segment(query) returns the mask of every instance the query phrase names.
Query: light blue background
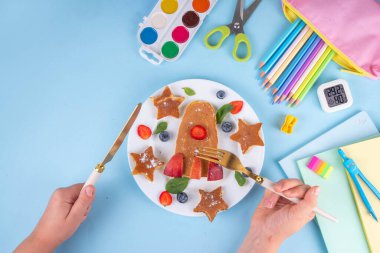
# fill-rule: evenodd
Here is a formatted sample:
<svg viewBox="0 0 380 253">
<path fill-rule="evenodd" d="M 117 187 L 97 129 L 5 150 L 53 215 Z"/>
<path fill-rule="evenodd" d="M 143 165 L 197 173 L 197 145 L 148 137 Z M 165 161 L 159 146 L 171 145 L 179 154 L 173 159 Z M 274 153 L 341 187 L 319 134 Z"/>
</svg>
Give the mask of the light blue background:
<svg viewBox="0 0 380 253">
<path fill-rule="evenodd" d="M 263 175 L 277 181 L 284 177 L 276 161 L 360 110 L 366 110 L 379 128 L 380 124 L 380 83 L 340 72 L 338 66 L 331 63 L 318 81 L 318 84 L 338 78 L 345 78 L 349 82 L 355 100 L 353 108 L 330 115 L 321 111 L 315 87 L 298 109 L 289 109 L 284 106 L 272 106 L 256 80 L 258 61 L 289 24 L 283 16 L 280 1 L 264 0 L 244 28 L 253 46 L 253 59 L 246 63 L 236 63 L 231 56 L 232 39 L 219 51 L 208 51 L 201 40 L 209 28 L 229 22 L 236 1 L 219 1 L 180 60 L 176 62 L 154 66 L 139 57 L 136 36 L 138 25 L 155 4 L 155 0 L 136 1 L 128 0 L 0 0 L 0 9 L 0 235 L 0 252 L 9 252 L 32 230 L 42 213 L 53 189 L 84 181 L 95 165 L 105 154 L 136 103 L 145 100 L 152 92 L 170 82 L 190 78 L 206 78 L 223 83 L 233 88 L 245 98 L 255 110 L 264 124 L 267 150 Z M 250 225 L 250 219 L 264 191 L 256 186 L 240 204 L 221 214 L 210 224 L 206 218 L 191 218 L 174 215 L 158 207 L 147 199 L 134 182 L 128 166 L 126 148 L 124 144 L 97 185 L 97 196 L 90 215 L 74 236 L 59 248 L 58 252 L 206 252 L 212 253 L 233 252 L 237 250 Z M 303 252 L 314 253 L 327 251 L 316 225 L 312 222 L 282 245 L 281 252 Z M 292 113 L 300 119 L 291 137 L 280 132 L 279 128 L 286 113 Z"/>
</svg>

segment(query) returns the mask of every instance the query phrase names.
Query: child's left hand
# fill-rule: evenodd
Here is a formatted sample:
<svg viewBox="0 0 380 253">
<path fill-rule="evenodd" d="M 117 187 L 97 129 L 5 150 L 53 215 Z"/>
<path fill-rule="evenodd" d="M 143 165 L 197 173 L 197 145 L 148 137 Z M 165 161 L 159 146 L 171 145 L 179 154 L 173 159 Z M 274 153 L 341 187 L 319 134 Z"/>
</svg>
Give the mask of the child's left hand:
<svg viewBox="0 0 380 253">
<path fill-rule="evenodd" d="M 42 217 L 34 230 L 28 238 L 17 247 L 14 253 L 21 253 L 25 252 L 32 253 L 36 252 L 41 253 L 53 252 L 57 247 L 71 236 L 85 219 L 91 207 L 91 205 L 94 199 L 95 187 L 90 185 L 81 190 L 84 184 L 76 184 L 66 188 L 59 188 L 54 192 Z"/>
</svg>

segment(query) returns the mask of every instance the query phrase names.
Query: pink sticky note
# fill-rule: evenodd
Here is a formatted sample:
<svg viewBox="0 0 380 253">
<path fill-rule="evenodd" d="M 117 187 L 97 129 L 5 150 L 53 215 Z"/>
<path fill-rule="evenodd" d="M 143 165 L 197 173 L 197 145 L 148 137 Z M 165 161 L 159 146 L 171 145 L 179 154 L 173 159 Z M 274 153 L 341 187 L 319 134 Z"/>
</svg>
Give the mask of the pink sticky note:
<svg viewBox="0 0 380 253">
<path fill-rule="evenodd" d="M 308 168 L 314 171 L 317 171 L 315 170 L 319 168 L 315 166 L 319 164 L 317 163 L 321 160 L 318 157 L 314 156 L 310 159 L 310 160 L 308 164 L 307 165 Z"/>
</svg>

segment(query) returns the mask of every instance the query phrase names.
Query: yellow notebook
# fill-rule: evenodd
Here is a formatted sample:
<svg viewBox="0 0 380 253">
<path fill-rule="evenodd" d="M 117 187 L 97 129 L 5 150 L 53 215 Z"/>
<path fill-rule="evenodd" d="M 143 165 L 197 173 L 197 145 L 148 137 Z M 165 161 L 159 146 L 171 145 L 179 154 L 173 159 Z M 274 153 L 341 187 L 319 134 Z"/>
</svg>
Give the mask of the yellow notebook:
<svg viewBox="0 0 380 253">
<path fill-rule="evenodd" d="M 347 156 L 353 159 L 359 168 L 368 180 L 380 191 L 380 137 L 376 138 L 342 147 Z M 370 249 L 374 253 L 380 253 L 380 222 L 376 222 L 367 210 L 360 196 L 354 183 L 349 175 L 347 174 L 351 188 L 357 207 L 362 224 Z M 360 178 L 359 181 L 373 209 L 378 217 L 380 217 L 380 201 Z"/>
</svg>

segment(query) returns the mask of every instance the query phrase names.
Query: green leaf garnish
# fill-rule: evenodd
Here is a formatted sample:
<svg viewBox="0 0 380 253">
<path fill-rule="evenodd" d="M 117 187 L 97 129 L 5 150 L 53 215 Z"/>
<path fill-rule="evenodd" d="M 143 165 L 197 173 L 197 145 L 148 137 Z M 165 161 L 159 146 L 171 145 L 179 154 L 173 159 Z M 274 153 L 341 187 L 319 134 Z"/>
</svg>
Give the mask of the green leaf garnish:
<svg viewBox="0 0 380 253">
<path fill-rule="evenodd" d="M 196 94 L 194 90 L 188 87 L 184 87 L 183 89 L 185 93 L 189 96 L 192 96 Z"/>
<path fill-rule="evenodd" d="M 235 178 L 237 182 L 239 185 L 239 186 L 243 186 L 246 182 L 246 178 L 242 175 L 242 173 L 235 171 Z"/>
<path fill-rule="evenodd" d="M 166 130 L 168 126 L 168 123 L 166 122 L 162 122 L 158 123 L 158 124 L 154 132 L 154 134 L 158 134 Z"/>
<path fill-rule="evenodd" d="M 190 179 L 186 177 L 182 177 L 184 178 L 176 178 L 170 179 L 167 183 L 165 188 L 168 192 L 173 194 L 177 194 L 184 191 L 186 188 L 188 184 Z"/>
<path fill-rule="evenodd" d="M 216 113 L 216 118 L 217 124 L 221 124 L 225 116 L 233 109 L 233 105 L 229 104 L 226 104 L 221 107 L 220 107 Z"/>
</svg>

